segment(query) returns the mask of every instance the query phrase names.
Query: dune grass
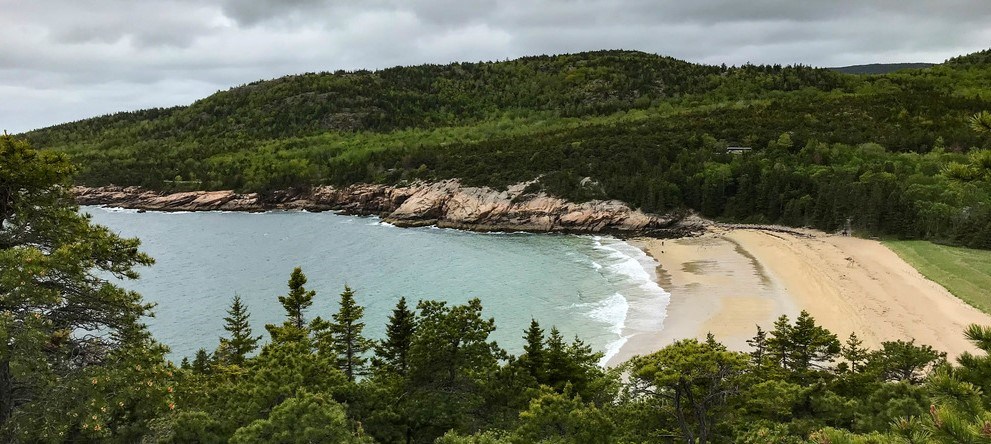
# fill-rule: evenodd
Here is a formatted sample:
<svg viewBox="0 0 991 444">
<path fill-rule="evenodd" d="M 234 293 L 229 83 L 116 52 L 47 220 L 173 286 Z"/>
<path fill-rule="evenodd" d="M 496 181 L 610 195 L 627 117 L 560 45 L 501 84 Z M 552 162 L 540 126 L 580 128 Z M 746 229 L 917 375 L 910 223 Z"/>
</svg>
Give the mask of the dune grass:
<svg viewBox="0 0 991 444">
<path fill-rule="evenodd" d="M 971 305 L 987 313 L 991 313 L 991 251 L 947 246 L 925 241 L 887 241 L 883 243 L 928 278 L 942 285 L 953 294 Z"/>
</svg>

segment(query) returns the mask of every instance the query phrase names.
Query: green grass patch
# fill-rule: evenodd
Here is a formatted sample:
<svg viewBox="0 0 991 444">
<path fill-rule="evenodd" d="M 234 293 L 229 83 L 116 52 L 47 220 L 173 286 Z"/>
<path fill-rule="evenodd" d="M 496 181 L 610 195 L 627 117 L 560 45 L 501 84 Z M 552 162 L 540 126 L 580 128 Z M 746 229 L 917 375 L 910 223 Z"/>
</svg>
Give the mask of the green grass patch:
<svg viewBox="0 0 991 444">
<path fill-rule="evenodd" d="M 883 243 L 917 269 L 925 276 L 947 288 L 951 293 L 973 306 L 987 313 L 991 313 L 991 251 L 948 246 L 925 241 L 887 241 Z"/>
</svg>

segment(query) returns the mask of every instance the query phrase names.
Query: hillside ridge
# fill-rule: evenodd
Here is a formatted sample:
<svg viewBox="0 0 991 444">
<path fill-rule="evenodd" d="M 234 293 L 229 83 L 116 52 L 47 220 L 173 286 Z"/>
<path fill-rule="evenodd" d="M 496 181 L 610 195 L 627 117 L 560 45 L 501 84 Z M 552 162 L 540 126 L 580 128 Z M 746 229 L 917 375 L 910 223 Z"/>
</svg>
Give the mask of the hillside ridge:
<svg viewBox="0 0 991 444">
<path fill-rule="evenodd" d="M 659 214 L 691 210 L 718 221 L 810 226 L 830 232 L 848 223 L 870 235 L 928 239 L 991 249 L 991 193 L 982 150 L 991 149 L 991 139 L 970 119 L 991 106 L 991 51 L 957 57 L 932 67 L 865 76 L 800 65 L 708 66 L 640 52 L 603 51 L 554 56 L 534 56 L 509 61 L 386 68 L 382 70 L 298 75 L 246 85 L 212 95 L 186 107 L 140 111 L 25 133 L 32 145 L 66 153 L 78 165 L 77 184 L 88 186 L 138 186 L 162 192 L 226 190 L 267 195 L 297 190 L 365 184 L 396 186 L 457 180 L 466 186 L 505 190 L 516 183 L 533 182 L 536 191 L 574 203 L 617 200 L 646 213 Z M 726 149 L 733 145 L 752 149 L 737 156 Z"/>
</svg>

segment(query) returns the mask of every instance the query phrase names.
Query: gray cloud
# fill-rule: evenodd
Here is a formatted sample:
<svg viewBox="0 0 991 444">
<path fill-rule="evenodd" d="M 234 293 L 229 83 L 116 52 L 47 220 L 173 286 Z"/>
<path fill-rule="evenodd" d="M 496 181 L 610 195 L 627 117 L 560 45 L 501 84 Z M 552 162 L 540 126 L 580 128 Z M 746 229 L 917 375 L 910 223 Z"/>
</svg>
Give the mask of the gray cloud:
<svg viewBox="0 0 991 444">
<path fill-rule="evenodd" d="M 991 2 L 979 0 L 948 0 L 940 2 L 869 1 L 709 0 L 549 0 L 538 2 L 519 0 L 200 0 L 129 1 L 125 0 L 56 0 L 38 1 L 0 0 L 0 126 L 14 132 L 117 111 L 184 104 L 231 86 L 292 73 L 463 61 L 498 60 L 528 55 L 617 48 L 643 50 L 701 63 L 800 63 L 827 66 L 880 62 L 923 61 L 935 62 L 991 46 Z"/>
<path fill-rule="evenodd" d="M 305 15 L 311 17 L 322 8 L 331 6 L 332 2 L 321 0 L 257 0 L 253 1 L 233 0 L 223 0 L 219 2 L 225 15 L 243 25 L 249 26 L 286 17 L 291 17 Z"/>
</svg>

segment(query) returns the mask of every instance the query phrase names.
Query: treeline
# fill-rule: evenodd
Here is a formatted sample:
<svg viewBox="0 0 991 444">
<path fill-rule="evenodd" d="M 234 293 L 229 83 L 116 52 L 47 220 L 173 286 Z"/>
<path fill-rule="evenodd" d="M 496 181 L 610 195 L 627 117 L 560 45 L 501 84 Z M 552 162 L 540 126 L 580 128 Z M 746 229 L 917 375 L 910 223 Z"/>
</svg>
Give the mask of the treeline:
<svg viewBox="0 0 991 444">
<path fill-rule="evenodd" d="M 67 414 L 28 419 L 18 414 L 5 425 L 12 439 L 25 442 L 77 442 L 302 443 L 306 442 L 365 443 L 626 443 L 645 442 L 832 443 L 841 442 L 912 443 L 922 436 L 935 443 L 968 442 L 986 438 L 986 389 L 991 384 L 990 357 L 965 354 L 954 367 L 936 349 L 909 341 L 888 341 L 875 350 L 866 349 L 854 333 L 842 341 L 804 312 L 794 320 L 782 315 L 768 331 L 757 327 L 749 352 L 732 352 L 712 338 L 682 340 L 608 370 L 595 364 L 602 357 L 578 339 L 567 341 L 555 328 L 545 331 L 535 319 L 521 335 L 524 352 L 513 357 L 489 338 L 496 321 L 484 318 L 477 298 L 461 306 L 422 300 L 413 308 L 400 298 L 386 326 L 386 336 L 377 341 L 364 337 L 363 309 L 349 287 L 340 294 L 338 310 L 327 318 L 312 316 L 309 309 L 318 293 L 306 288 L 306 277 L 298 267 L 289 278 L 287 294 L 277 297 L 287 313 L 283 323 L 265 325 L 270 339 L 265 343 L 251 330 L 249 309 L 235 296 L 225 318 L 226 334 L 213 352 L 202 351 L 177 367 L 163 359 L 160 345 L 142 360 L 121 362 L 126 367 L 93 382 L 99 389 L 88 391 Z M 965 334 L 983 351 L 991 350 L 991 330 L 973 325 Z"/>
<path fill-rule="evenodd" d="M 298 267 L 291 276 L 287 295 L 278 298 L 288 314 L 283 325 L 265 325 L 272 339 L 252 358 L 259 338 L 252 334 L 246 308 L 235 298 L 225 320 L 228 334 L 211 354 L 202 349 L 192 362 L 184 361 L 177 380 L 179 413 L 155 424 L 154 431 L 161 440 L 182 435 L 184 440 L 202 442 L 269 442 L 300 424 L 315 424 L 319 435 L 294 438 L 314 442 L 432 442 L 450 430 L 478 430 L 486 424 L 513 423 L 532 395 L 541 387 L 591 399 L 601 396 L 599 384 L 613 384 L 605 379 L 606 372 L 596 365 L 601 356 L 579 340 L 566 341 L 555 328 L 546 334 L 535 320 L 526 334 L 525 354 L 512 357 L 488 337 L 496 329 L 494 320 L 481 317 L 482 306 L 477 299 L 453 307 L 438 301 L 421 301 L 413 308 L 402 298 L 389 318 L 386 337 L 377 342 L 363 337 L 362 307 L 356 303 L 354 292 L 348 288 L 341 292 L 339 310 L 328 318 L 310 317 L 307 309 L 316 293 L 305 289 L 306 278 Z M 275 422 L 288 398 L 320 405 L 312 411 L 303 408 Z M 321 417 L 340 415 L 340 419 L 330 424 L 320 424 Z M 190 435 L 189 430 L 207 430 L 206 435 Z"/>
</svg>

